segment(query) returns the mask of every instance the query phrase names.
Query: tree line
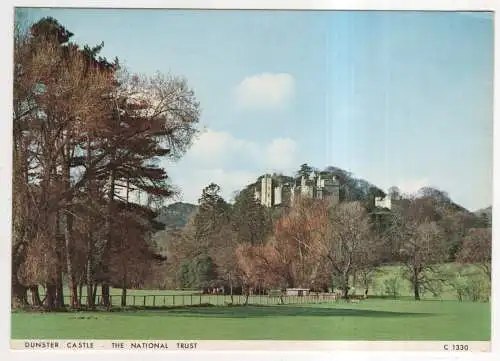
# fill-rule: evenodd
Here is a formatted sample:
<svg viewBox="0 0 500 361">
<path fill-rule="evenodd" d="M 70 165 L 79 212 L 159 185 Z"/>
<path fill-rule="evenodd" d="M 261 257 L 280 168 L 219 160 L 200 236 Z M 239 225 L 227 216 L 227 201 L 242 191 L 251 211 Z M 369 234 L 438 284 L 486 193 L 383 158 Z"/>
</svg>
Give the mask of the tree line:
<svg viewBox="0 0 500 361">
<path fill-rule="evenodd" d="M 263 207 L 255 197 L 252 186 L 243 189 L 231 204 L 224 200 L 219 185 L 211 184 L 202 191 L 198 208 L 184 228 L 161 232 L 160 242 L 168 244 L 167 261 L 164 280 L 169 279 L 167 287 L 196 288 L 208 288 L 223 285 L 227 294 L 242 293 L 247 295 L 264 290 L 300 287 L 325 292 L 335 287 L 342 291 L 346 299 L 354 282 L 362 285 L 366 296 L 377 272 L 384 265 L 402 265 L 403 277 L 411 283 L 415 299 L 420 299 L 422 292 L 436 292 L 437 283 L 452 283 L 452 276 L 443 274 L 440 266 L 444 263 L 473 264 L 479 268 L 487 279 L 491 279 L 491 224 L 453 203 L 446 193 L 431 187 L 423 188 L 413 195 L 403 195 L 396 187 L 392 187 L 388 195 L 393 201 L 391 210 L 374 207 L 374 196 L 381 196 L 381 191 L 366 184 L 351 181 L 350 174 L 330 166 L 323 172 L 343 172 L 341 187 L 345 188 L 344 197 L 339 204 L 323 199 L 299 198 L 294 205 L 270 208 Z M 305 168 L 303 164 L 296 176 L 301 176 Z M 365 189 L 352 189 L 354 184 Z"/>
<path fill-rule="evenodd" d="M 126 289 L 140 283 L 165 260 L 152 247 L 151 236 L 164 226 L 156 221 L 155 205 L 177 192 L 160 162 L 163 158 L 176 160 L 185 153 L 197 131 L 200 107 L 193 91 L 182 77 L 157 73 L 151 76 L 130 74 L 116 58 L 111 62 L 99 54 L 104 46 L 80 46 L 70 41 L 73 34 L 53 18 L 45 18 L 33 24 L 16 23 L 14 42 L 13 115 L 12 275 L 12 307 L 27 305 L 29 290 L 33 305 L 54 309 L 64 306 L 64 285 L 69 285 L 70 307 L 80 307 L 83 303 L 94 309 L 99 285 L 103 306 L 110 306 L 110 286 L 122 288 L 122 304 L 126 304 Z M 82 299 L 84 287 L 88 296 Z M 39 286 L 44 289 L 42 298 Z"/>
</svg>

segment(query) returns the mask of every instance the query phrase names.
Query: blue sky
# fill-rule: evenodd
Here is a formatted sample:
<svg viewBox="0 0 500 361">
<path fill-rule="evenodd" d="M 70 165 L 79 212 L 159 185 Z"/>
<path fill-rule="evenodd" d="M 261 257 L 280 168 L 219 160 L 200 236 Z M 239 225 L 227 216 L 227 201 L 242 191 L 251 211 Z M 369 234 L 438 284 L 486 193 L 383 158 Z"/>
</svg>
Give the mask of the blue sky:
<svg viewBox="0 0 500 361">
<path fill-rule="evenodd" d="M 111 58 L 118 56 L 132 72 L 151 73 L 157 70 L 185 76 L 197 95 L 203 108 L 201 126 L 206 129 L 183 159 L 175 165 L 167 164 L 173 183 L 182 189 L 184 201 L 195 202 L 204 186 L 213 181 L 221 185 L 226 197 L 267 171 L 294 172 L 304 161 L 319 168 L 334 164 L 385 189 L 395 184 L 410 193 L 427 184 L 447 191 L 454 200 L 472 210 L 492 204 L 493 120 L 493 19 L 487 14 L 424 12 L 398 12 L 208 11 L 81 9 L 33 9 L 26 12 L 30 20 L 52 15 L 75 34 L 74 42 L 105 45 L 103 54 Z"/>
</svg>

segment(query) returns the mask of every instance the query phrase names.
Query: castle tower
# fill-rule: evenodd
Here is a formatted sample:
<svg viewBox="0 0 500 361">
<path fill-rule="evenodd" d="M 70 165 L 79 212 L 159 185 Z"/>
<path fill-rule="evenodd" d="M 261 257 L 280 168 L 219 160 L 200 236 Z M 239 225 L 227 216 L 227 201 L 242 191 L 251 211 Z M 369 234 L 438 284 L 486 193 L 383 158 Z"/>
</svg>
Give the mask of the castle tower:
<svg viewBox="0 0 500 361">
<path fill-rule="evenodd" d="M 336 177 L 334 175 L 332 178 L 332 192 L 331 197 L 332 195 L 332 201 L 336 204 L 338 204 L 340 201 L 340 184 Z"/>
<path fill-rule="evenodd" d="M 290 204 L 292 204 L 294 203 L 296 199 L 297 187 L 295 183 L 291 185 L 290 192 Z"/>
<path fill-rule="evenodd" d="M 316 198 L 321 199 L 325 196 L 324 192 L 325 186 L 325 181 L 321 176 L 320 174 L 319 174 L 316 179 Z"/>
<path fill-rule="evenodd" d="M 273 203 L 273 197 L 272 180 L 271 176 L 266 174 L 262 179 L 261 184 L 261 204 L 267 207 L 271 207 Z"/>
<path fill-rule="evenodd" d="M 338 204 L 340 200 L 340 184 L 336 178 L 334 175 L 331 179 L 322 179 L 317 182 L 321 185 L 321 188 L 322 198 L 329 198 L 331 202 L 335 203 L 333 204 Z"/>
<path fill-rule="evenodd" d="M 283 186 L 280 184 L 274 188 L 274 200 L 273 205 L 278 205 L 282 204 L 283 199 L 282 194 L 283 196 Z"/>
<path fill-rule="evenodd" d="M 307 179 L 303 176 L 301 180 L 301 184 L 300 191 L 302 196 L 311 198 L 314 197 L 315 189 L 315 184 L 314 180 L 310 177 Z"/>
</svg>

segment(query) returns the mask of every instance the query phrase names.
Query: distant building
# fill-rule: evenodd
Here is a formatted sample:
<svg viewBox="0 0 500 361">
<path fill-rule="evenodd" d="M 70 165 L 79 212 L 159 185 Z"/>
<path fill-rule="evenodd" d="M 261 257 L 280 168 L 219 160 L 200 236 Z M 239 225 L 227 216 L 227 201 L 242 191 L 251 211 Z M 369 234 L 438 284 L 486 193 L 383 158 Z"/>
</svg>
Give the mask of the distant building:
<svg viewBox="0 0 500 361">
<path fill-rule="evenodd" d="M 390 197 L 388 196 L 384 197 L 376 197 L 375 200 L 375 207 L 391 209 L 392 205 L 392 201 Z"/>
<path fill-rule="evenodd" d="M 385 208 L 390 210 L 396 205 L 401 203 L 401 197 L 396 195 L 392 195 L 392 196 L 388 194 L 387 196 L 383 197 L 375 197 L 375 207 L 381 208 Z"/>
<path fill-rule="evenodd" d="M 279 182 L 269 174 L 264 175 L 261 181 L 260 188 L 258 185 L 254 192 L 255 198 L 259 200 L 263 206 L 268 207 L 291 204 L 299 197 L 304 197 L 322 199 L 329 199 L 335 203 L 339 203 L 339 193 L 340 185 L 338 181 L 334 176 L 328 177 L 317 175 L 313 172 L 309 177 L 302 177 L 294 179 L 292 184 Z"/>
<path fill-rule="evenodd" d="M 287 288 L 286 291 L 286 295 L 289 296 L 306 296 L 309 294 L 310 290 L 306 288 Z"/>
<path fill-rule="evenodd" d="M 267 175 L 262 178 L 261 185 L 261 204 L 267 207 L 271 207 L 274 204 L 273 199 L 273 181 L 271 177 Z"/>
</svg>

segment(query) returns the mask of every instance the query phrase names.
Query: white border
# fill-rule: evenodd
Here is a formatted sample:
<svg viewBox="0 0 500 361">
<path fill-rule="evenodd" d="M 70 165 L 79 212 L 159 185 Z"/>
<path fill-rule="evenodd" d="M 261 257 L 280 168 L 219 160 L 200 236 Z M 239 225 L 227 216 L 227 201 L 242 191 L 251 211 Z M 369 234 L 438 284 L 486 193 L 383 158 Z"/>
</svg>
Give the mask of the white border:
<svg viewBox="0 0 500 361">
<path fill-rule="evenodd" d="M 64 7 L 110 7 L 133 8 L 176 8 L 187 9 L 191 8 L 200 9 L 298 9 L 329 10 L 449 10 L 494 10 L 496 1 L 492 0 L 411 0 L 401 1 L 379 0 L 352 0 L 348 1 L 308 0 L 240 0 L 236 1 L 226 0 L 146 0 L 142 1 L 132 0 L 122 0 L 118 1 L 108 0 L 72 0 L 43 1 L 37 0 L 13 2 L 18 6 L 34 6 L 49 7 L 53 6 Z"/>
<path fill-rule="evenodd" d="M 116 1 L 102 0 L 16 1 L 0 1 L 1 24 L 4 28 L 0 35 L 2 50 L 10 55 L 2 57 L 2 87 L 0 87 L 3 115 L 0 122 L 0 131 L 2 150 L 0 154 L 0 176 L 3 184 L 0 188 L 1 196 L 0 231 L 3 249 L 0 253 L 0 262 L 2 269 L 3 285 L 10 284 L 10 202 L 11 186 L 10 182 L 11 166 L 11 120 L 12 48 L 12 22 L 13 6 L 57 7 L 110 7 L 133 8 L 192 8 L 215 9 L 227 8 L 234 9 L 275 9 L 358 10 L 498 10 L 498 2 L 494 0 L 430 0 L 370 1 L 353 0 L 349 1 L 289 0 L 242 0 L 238 1 L 180 0 L 126 0 Z M 318 352 L 313 349 L 307 352 L 300 351 L 282 352 L 241 352 L 233 351 L 208 353 L 203 351 L 184 353 L 174 352 L 176 356 L 187 360 L 202 357 L 207 357 L 219 360 L 252 360 L 256 357 L 275 361 L 282 360 L 302 360 L 313 357 L 319 360 L 330 360 L 334 358 L 359 359 L 399 360 L 403 357 L 407 360 L 420 360 L 424 357 L 434 359 L 492 359 L 499 350 L 499 337 L 495 327 L 498 323 L 497 277 L 494 277 L 492 302 L 493 308 L 492 353 L 484 354 L 471 353 L 463 354 L 455 353 L 429 352 L 402 353 L 398 351 L 382 353 L 370 352 L 349 352 L 339 351 L 334 353 L 330 351 Z M 6 286 L 0 298 L 0 307 L 2 311 L 1 344 L 2 359 L 30 360 L 40 358 L 52 361 L 67 359 L 69 354 L 65 352 L 48 353 L 44 352 L 14 352 L 9 349 L 10 327 L 10 287 Z M 500 273 L 497 251 L 500 247 L 494 242 L 493 275 Z M 494 179 L 498 179 L 498 152 L 500 147 L 494 141 Z M 119 356 L 122 361 L 137 357 L 142 358 L 141 352 L 128 351 Z M 500 219 L 496 211 L 493 214 L 493 229 L 494 241 L 498 236 L 498 226 Z M 107 361 L 114 351 L 102 351 L 97 353 L 92 352 L 92 356 Z M 494 197 L 493 206 L 495 211 L 499 205 L 499 193 L 495 186 L 493 192 Z M 164 359 L 162 353 L 150 351 L 147 358 Z M 72 358 L 86 359 L 90 354 L 82 353 L 70 353 Z M 498 27 L 495 26 L 495 49 L 497 48 L 499 35 Z M 499 140 L 499 126 L 494 128 L 494 139 Z M 499 103 L 499 93 L 495 91 L 495 105 Z M 495 71 L 495 84 L 499 82 L 498 73 Z M 498 118 L 495 106 L 495 119 Z M 497 56 L 495 51 L 495 69 Z"/>
<path fill-rule="evenodd" d="M 260 341 L 195 341 L 173 340 L 44 340 L 10 340 L 11 349 L 20 350 L 40 351 L 47 350 L 64 350 L 74 352 L 84 352 L 92 350 L 113 350 L 119 352 L 134 350 L 148 352 L 152 350 L 169 353 L 177 351 L 182 352 L 211 351 L 304 351 L 310 350 L 325 351 L 381 351 L 446 352 L 464 350 L 468 352 L 491 352 L 491 343 L 487 341 L 475 341 L 471 342 L 455 341 L 326 341 L 274 341 L 270 340 Z"/>
</svg>

